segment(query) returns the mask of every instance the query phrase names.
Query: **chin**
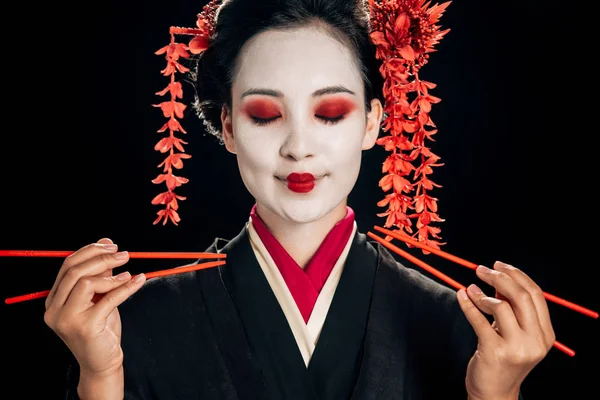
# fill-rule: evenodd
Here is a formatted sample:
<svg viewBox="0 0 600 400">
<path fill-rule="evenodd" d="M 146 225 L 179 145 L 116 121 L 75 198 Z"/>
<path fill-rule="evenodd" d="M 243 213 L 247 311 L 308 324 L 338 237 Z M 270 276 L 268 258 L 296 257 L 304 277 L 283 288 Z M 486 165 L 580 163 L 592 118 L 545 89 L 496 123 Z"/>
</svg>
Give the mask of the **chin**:
<svg viewBox="0 0 600 400">
<path fill-rule="evenodd" d="M 336 190 L 336 193 L 328 193 L 325 187 L 317 187 L 313 192 L 305 194 L 297 194 L 289 192 L 287 188 L 282 192 L 278 186 L 273 191 L 269 190 L 263 186 L 260 190 L 255 190 L 258 196 L 254 196 L 257 202 L 259 203 L 271 213 L 284 220 L 300 224 L 311 223 L 322 219 L 341 205 L 347 197 L 340 193 L 345 193 L 345 190 Z"/>
<path fill-rule="evenodd" d="M 271 208 L 276 214 L 285 219 L 297 223 L 311 223 L 321 219 L 336 209 L 340 204 L 342 200 L 335 202 L 329 202 L 325 203 L 321 200 L 315 199 L 307 199 L 289 200 L 281 202 L 278 204 L 274 204 L 275 207 Z"/>
<path fill-rule="evenodd" d="M 311 223 L 317 221 L 327 214 L 327 212 L 320 209 L 318 209 L 307 204 L 305 205 L 299 204 L 296 206 L 292 206 L 282 207 L 281 214 L 280 216 L 288 220 L 292 221 L 296 223 Z"/>
</svg>

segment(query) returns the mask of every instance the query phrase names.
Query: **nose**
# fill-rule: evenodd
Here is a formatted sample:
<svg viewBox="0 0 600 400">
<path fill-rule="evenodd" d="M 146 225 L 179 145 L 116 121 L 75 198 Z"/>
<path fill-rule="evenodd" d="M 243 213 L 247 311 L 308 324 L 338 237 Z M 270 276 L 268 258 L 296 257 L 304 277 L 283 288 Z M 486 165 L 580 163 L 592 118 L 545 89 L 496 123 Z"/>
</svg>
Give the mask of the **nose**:
<svg viewBox="0 0 600 400">
<path fill-rule="evenodd" d="M 307 129 L 294 126 L 289 128 L 288 133 L 280 148 L 280 154 L 282 157 L 291 159 L 298 161 L 308 157 L 315 156 L 314 152 L 315 143 Z"/>
</svg>

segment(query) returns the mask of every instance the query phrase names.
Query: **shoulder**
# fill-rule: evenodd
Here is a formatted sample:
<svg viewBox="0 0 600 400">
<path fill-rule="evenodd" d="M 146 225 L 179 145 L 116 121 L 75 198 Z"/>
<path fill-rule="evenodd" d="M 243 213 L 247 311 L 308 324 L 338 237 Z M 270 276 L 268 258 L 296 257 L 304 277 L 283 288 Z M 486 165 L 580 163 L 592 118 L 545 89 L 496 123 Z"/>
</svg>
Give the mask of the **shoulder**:
<svg viewBox="0 0 600 400">
<path fill-rule="evenodd" d="M 440 305 L 442 307 L 450 307 L 458 305 L 455 290 L 437 281 L 418 270 L 408 267 L 401 262 L 383 246 L 374 241 L 368 242 L 374 246 L 378 253 L 379 257 L 379 273 L 385 276 L 386 280 L 394 286 L 410 293 L 418 308 L 420 302 L 427 302 Z"/>
<path fill-rule="evenodd" d="M 435 337 L 440 331 L 449 333 L 448 339 L 472 341 L 474 333 L 458 302 L 455 289 L 451 288 L 427 275 L 420 270 L 408 267 L 398 260 L 383 246 L 375 242 L 372 244 L 378 252 L 379 258 L 376 282 L 376 290 L 392 307 L 405 315 L 416 332 L 431 332 Z"/>
<path fill-rule="evenodd" d="M 125 314 L 130 314 L 135 313 L 138 318 L 146 314 L 162 314 L 176 312 L 181 309 L 187 304 L 197 303 L 202 301 L 202 294 L 200 282 L 204 275 L 213 274 L 217 273 L 216 268 L 208 268 L 210 269 L 199 270 L 148 279 L 142 287 L 125 301 L 120 307 L 120 311 Z M 205 251 L 217 253 L 230 241 L 222 238 L 215 238 L 213 242 Z M 180 265 L 174 268 L 181 268 L 209 261 L 209 259 L 199 259 L 194 262 Z"/>
<path fill-rule="evenodd" d="M 440 362 L 444 359 L 454 366 L 459 365 L 459 370 L 463 371 L 477 346 L 477 338 L 472 328 L 461 309 L 456 296 L 456 290 L 437 281 L 418 270 L 406 266 L 399 261 L 383 246 L 376 242 L 372 243 L 379 255 L 378 278 L 380 292 L 384 293 L 385 300 L 395 303 L 394 308 L 397 312 L 406 316 L 405 322 L 409 331 L 414 333 L 414 343 L 421 343 L 424 350 L 423 354 L 431 354 Z"/>
</svg>

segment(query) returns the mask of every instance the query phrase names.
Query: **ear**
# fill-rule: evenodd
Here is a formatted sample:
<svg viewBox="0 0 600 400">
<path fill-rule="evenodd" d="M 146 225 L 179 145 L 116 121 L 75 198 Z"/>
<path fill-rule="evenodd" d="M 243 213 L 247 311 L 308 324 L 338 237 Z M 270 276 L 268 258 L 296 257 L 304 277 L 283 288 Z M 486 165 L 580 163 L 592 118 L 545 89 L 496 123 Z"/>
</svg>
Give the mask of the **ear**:
<svg viewBox="0 0 600 400">
<path fill-rule="evenodd" d="M 221 116 L 222 130 L 222 135 L 225 146 L 228 151 L 233 154 L 236 154 L 236 148 L 235 141 L 233 133 L 231 113 L 229 107 L 225 104 L 222 108 Z"/>
<path fill-rule="evenodd" d="M 379 135 L 381 125 L 381 121 L 383 114 L 383 107 L 379 99 L 373 99 L 371 102 L 371 111 L 367 115 L 366 131 L 363 140 L 362 146 L 362 150 L 366 150 L 370 149 L 374 146 Z"/>
</svg>

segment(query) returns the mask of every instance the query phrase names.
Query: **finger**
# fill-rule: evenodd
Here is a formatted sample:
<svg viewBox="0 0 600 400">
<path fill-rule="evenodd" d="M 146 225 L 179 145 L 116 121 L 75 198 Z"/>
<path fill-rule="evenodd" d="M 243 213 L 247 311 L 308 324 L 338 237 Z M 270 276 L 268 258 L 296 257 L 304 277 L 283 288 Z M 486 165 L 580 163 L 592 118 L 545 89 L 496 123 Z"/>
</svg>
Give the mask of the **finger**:
<svg viewBox="0 0 600 400">
<path fill-rule="evenodd" d="M 77 251 L 65 258 L 63 265 L 70 267 L 81 263 L 99 254 L 108 252 L 113 253 L 117 251 L 118 246 L 112 242 L 112 240 L 108 238 L 101 238 L 98 242 L 89 244 L 83 247 Z"/>
<path fill-rule="evenodd" d="M 537 314 L 537 311 L 532 298 L 529 292 L 506 273 L 490 269 L 483 266 L 479 266 L 476 271 L 477 275 L 485 282 L 492 286 L 505 298 L 506 298 L 512 307 L 514 314 L 519 325 L 524 331 L 533 334 L 541 334 L 541 328 Z"/>
<path fill-rule="evenodd" d="M 55 279 L 55 281 L 46 300 L 46 309 L 52 303 L 55 293 L 62 279 L 66 273 L 71 267 L 99 254 L 116 253 L 117 247 L 109 238 L 104 238 L 95 243 L 87 245 L 65 258 L 61 267 Z"/>
<path fill-rule="evenodd" d="M 521 270 L 511 265 L 497 261 L 494 265 L 494 269 L 505 273 L 528 291 L 531 297 L 537 311 L 537 316 L 548 345 L 552 345 L 555 340 L 555 335 L 550 316 L 548 305 L 541 288 L 526 274 Z"/>
<path fill-rule="evenodd" d="M 467 294 L 475 306 L 480 310 L 485 313 L 493 316 L 496 322 L 498 332 L 502 337 L 511 338 L 522 332 L 512 308 L 508 302 L 488 296 L 476 285 L 472 284 L 467 289 Z"/>
<path fill-rule="evenodd" d="M 465 316 L 473 328 L 480 341 L 487 343 L 493 343 L 499 339 L 499 336 L 492 327 L 487 319 L 471 300 L 464 289 L 460 289 L 457 293 L 458 302 Z"/>
<path fill-rule="evenodd" d="M 98 276 L 85 276 L 78 280 L 65 302 L 64 307 L 65 312 L 72 313 L 78 313 L 84 311 L 90 307 L 93 306 L 92 299 L 96 293 L 107 293 L 116 288 L 127 283 L 132 278 L 129 272 L 125 271 L 115 276 L 102 277 Z"/>
<path fill-rule="evenodd" d="M 114 244 L 112 240 L 108 238 L 102 238 L 96 243 L 107 245 Z M 110 269 L 98 275 L 101 276 L 112 276 L 112 270 Z M 114 245 L 117 246 L 114 251 L 115 253 L 118 249 L 118 245 Z"/>
<path fill-rule="evenodd" d="M 146 276 L 142 273 L 137 275 L 126 283 L 109 292 L 100 300 L 96 304 L 91 310 L 93 317 L 99 319 L 106 319 L 114 309 L 142 287 L 146 280 Z"/>
<path fill-rule="evenodd" d="M 59 307 L 63 306 L 74 287 L 79 280 L 85 276 L 95 276 L 109 270 L 125 264 L 128 260 L 128 252 L 120 252 L 113 254 L 100 254 L 77 265 L 72 267 L 67 270 L 56 291 L 55 296 L 51 304 Z"/>
</svg>

